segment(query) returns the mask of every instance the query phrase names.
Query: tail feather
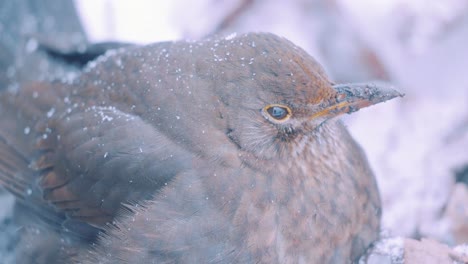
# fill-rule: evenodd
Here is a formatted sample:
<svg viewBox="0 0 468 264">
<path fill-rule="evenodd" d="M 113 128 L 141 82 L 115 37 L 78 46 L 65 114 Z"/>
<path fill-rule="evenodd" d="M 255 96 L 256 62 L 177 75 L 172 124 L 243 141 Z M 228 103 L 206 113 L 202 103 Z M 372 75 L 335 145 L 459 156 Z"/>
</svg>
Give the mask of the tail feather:
<svg viewBox="0 0 468 264">
<path fill-rule="evenodd" d="M 13 148 L 6 143 L 0 135 L 0 184 L 16 196 L 21 199 L 25 199 L 25 195 L 29 194 L 31 186 L 31 183 L 24 174 L 28 172 L 28 163 L 24 157 L 20 156 L 18 152 Z"/>
<path fill-rule="evenodd" d="M 31 169 L 29 165 L 30 161 L 19 153 L 15 147 L 10 146 L 0 134 L 0 184 L 8 191 L 14 195 L 20 203 L 37 217 L 44 223 L 51 228 L 59 232 L 63 232 L 63 227 L 70 228 L 70 233 L 73 237 L 88 240 L 94 239 L 97 229 L 85 223 L 74 221 L 66 217 L 64 213 L 57 212 L 51 205 L 42 199 L 42 193 L 38 186 L 36 179 L 38 176 L 37 172 Z"/>
</svg>

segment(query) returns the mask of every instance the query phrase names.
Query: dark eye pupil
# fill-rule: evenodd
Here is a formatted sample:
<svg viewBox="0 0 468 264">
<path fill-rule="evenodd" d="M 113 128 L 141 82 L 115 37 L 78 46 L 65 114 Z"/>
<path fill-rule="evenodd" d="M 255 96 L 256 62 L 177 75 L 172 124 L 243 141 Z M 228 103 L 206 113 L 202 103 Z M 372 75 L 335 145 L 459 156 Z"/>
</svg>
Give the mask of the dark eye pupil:
<svg viewBox="0 0 468 264">
<path fill-rule="evenodd" d="M 267 110 L 270 115 L 276 119 L 281 119 L 285 118 L 287 114 L 287 110 L 284 108 L 278 106 L 274 106 L 272 107 L 271 107 Z"/>
</svg>

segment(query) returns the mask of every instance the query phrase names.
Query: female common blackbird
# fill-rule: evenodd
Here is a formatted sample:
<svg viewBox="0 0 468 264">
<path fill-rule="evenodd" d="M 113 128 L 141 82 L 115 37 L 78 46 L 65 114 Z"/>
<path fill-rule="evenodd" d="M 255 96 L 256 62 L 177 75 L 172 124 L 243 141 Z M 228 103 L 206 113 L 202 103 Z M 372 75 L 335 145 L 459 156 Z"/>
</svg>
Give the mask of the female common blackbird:
<svg viewBox="0 0 468 264">
<path fill-rule="evenodd" d="M 381 207 L 375 180 L 363 152 L 336 117 L 402 95 L 393 89 L 370 84 L 333 85 L 315 60 L 289 41 L 271 34 L 258 33 L 196 42 L 168 42 L 110 52 L 91 63 L 74 79 L 43 83 L 24 84 L 15 92 L 5 91 L 0 96 L 0 181 L 38 219 L 60 238 L 50 249 L 51 253 L 83 263 L 258 263 L 346 263 L 356 260 L 378 236 Z"/>
</svg>

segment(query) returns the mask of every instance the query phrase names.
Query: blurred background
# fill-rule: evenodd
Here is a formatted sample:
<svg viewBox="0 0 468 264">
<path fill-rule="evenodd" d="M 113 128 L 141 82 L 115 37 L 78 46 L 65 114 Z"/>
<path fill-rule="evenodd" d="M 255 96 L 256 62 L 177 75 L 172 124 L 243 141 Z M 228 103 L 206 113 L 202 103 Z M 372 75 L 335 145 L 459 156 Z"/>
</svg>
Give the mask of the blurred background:
<svg viewBox="0 0 468 264">
<path fill-rule="evenodd" d="M 77 15 L 83 24 L 85 37 L 77 25 L 75 35 L 61 38 L 69 41 L 66 47 L 106 41 L 128 42 L 141 44 L 169 40 L 205 38 L 215 34 L 226 35 L 254 31 L 271 32 L 289 39 L 307 51 L 323 65 L 332 79 L 338 83 L 380 80 L 391 82 L 407 95 L 402 99 L 397 99 L 365 109 L 345 118 L 345 122 L 354 136 L 364 148 L 377 178 L 383 203 L 383 229 L 388 236 L 429 237 L 450 245 L 468 244 L 468 0 L 429 1 L 421 0 L 285 0 L 155 0 L 99 0 L 93 1 L 75 0 Z M 58 26 L 59 20 L 47 18 L 40 28 L 32 22 L 20 29 L 31 36 L 23 42 L 25 49 L 34 50 L 39 39 Z M 0 210 L 0 217 L 5 220 L 10 213 L 12 198 L 4 193 L 2 197 L 5 210 Z M 55 13 L 65 16 L 58 7 Z M 60 39 L 60 34 L 54 34 L 55 40 Z"/>
</svg>

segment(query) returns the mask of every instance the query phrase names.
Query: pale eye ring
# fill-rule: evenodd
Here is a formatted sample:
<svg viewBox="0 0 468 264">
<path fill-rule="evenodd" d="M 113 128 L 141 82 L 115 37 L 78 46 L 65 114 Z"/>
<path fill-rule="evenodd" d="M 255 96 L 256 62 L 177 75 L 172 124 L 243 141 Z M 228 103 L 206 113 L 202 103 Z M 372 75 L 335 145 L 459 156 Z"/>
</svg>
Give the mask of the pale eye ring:
<svg viewBox="0 0 468 264">
<path fill-rule="evenodd" d="M 283 122 L 289 119 L 291 115 L 291 110 L 288 106 L 277 104 L 271 104 L 264 107 L 263 110 L 266 114 L 274 120 Z"/>
</svg>

